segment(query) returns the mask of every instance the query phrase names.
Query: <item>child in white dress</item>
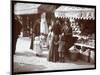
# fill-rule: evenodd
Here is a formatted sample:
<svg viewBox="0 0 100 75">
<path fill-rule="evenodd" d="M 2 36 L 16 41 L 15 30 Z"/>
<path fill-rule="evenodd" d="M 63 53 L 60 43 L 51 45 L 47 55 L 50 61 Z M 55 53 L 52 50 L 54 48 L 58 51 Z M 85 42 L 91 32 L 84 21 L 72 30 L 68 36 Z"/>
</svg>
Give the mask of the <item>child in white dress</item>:
<svg viewBox="0 0 100 75">
<path fill-rule="evenodd" d="M 40 37 L 38 36 L 36 36 L 34 42 L 33 46 L 34 44 L 34 50 L 36 54 L 36 56 L 40 56 L 42 53 L 42 51 L 40 47 Z"/>
</svg>

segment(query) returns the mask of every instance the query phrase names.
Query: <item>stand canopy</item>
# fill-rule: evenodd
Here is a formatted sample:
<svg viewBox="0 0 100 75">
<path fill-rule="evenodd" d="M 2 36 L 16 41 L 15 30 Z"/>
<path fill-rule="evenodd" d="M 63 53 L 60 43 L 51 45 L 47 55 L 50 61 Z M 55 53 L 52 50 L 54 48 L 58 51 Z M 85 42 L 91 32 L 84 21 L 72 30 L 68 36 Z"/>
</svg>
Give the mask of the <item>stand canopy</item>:
<svg viewBox="0 0 100 75">
<path fill-rule="evenodd" d="M 36 4 L 24 3 L 17 3 L 15 4 L 14 13 L 15 15 L 19 15 L 32 14 L 37 14 L 38 12 L 38 7 L 42 4 Z"/>
<path fill-rule="evenodd" d="M 82 19 L 93 19 L 94 21 L 95 17 L 95 9 L 93 8 L 77 7 L 75 6 L 60 6 L 59 8 L 55 10 L 55 17 L 58 18 L 69 18 Z"/>
</svg>

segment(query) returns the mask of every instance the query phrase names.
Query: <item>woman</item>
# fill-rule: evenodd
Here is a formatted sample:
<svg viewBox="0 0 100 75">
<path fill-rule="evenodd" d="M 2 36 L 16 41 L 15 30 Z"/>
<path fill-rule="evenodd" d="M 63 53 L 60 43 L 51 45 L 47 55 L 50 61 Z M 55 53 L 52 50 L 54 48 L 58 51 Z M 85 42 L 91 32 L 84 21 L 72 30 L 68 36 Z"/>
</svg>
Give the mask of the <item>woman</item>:
<svg viewBox="0 0 100 75">
<path fill-rule="evenodd" d="M 61 33 L 60 27 L 61 28 L 58 20 L 57 19 L 56 23 L 52 28 L 53 35 L 51 43 L 51 46 L 49 48 L 49 52 L 48 61 L 52 61 L 55 62 L 59 61 L 59 55 L 58 51 L 59 43 L 59 36 Z"/>
</svg>

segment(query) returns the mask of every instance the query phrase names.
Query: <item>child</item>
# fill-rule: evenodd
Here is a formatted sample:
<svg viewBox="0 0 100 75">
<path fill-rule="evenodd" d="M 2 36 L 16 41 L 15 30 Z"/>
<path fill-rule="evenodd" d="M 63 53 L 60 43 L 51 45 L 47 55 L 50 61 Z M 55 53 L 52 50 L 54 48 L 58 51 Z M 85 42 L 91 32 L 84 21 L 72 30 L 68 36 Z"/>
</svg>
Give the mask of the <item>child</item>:
<svg viewBox="0 0 100 75">
<path fill-rule="evenodd" d="M 61 62 L 65 62 L 65 53 L 64 55 L 65 49 L 65 42 L 66 41 L 62 40 L 64 36 L 63 32 L 61 36 L 60 34 L 59 45 L 58 51 L 59 53 L 59 61 Z"/>
<path fill-rule="evenodd" d="M 41 56 L 42 52 L 41 48 L 40 47 L 40 37 L 38 36 L 36 36 L 34 42 L 34 51 L 36 52 L 36 56 Z"/>
</svg>

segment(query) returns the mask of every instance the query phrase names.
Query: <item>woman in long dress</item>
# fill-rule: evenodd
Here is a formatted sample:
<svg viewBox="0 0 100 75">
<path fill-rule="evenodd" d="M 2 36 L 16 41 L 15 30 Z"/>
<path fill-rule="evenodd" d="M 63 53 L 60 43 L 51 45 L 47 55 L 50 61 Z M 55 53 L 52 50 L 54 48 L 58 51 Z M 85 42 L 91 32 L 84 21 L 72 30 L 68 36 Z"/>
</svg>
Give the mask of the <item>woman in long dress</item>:
<svg viewBox="0 0 100 75">
<path fill-rule="evenodd" d="M 59 61 L 59 55 L 58 51 L 59 43 L 59 34 L 61 34 L 61 32 L 60 27 L 61 29 L 59 22 L 57 20 L 56 23 L 52 28 L 53 36 L 52 37 L 51 46 L 49 48 L 49 52 L 48 61 L 56 62 Z"/>
</svg>

